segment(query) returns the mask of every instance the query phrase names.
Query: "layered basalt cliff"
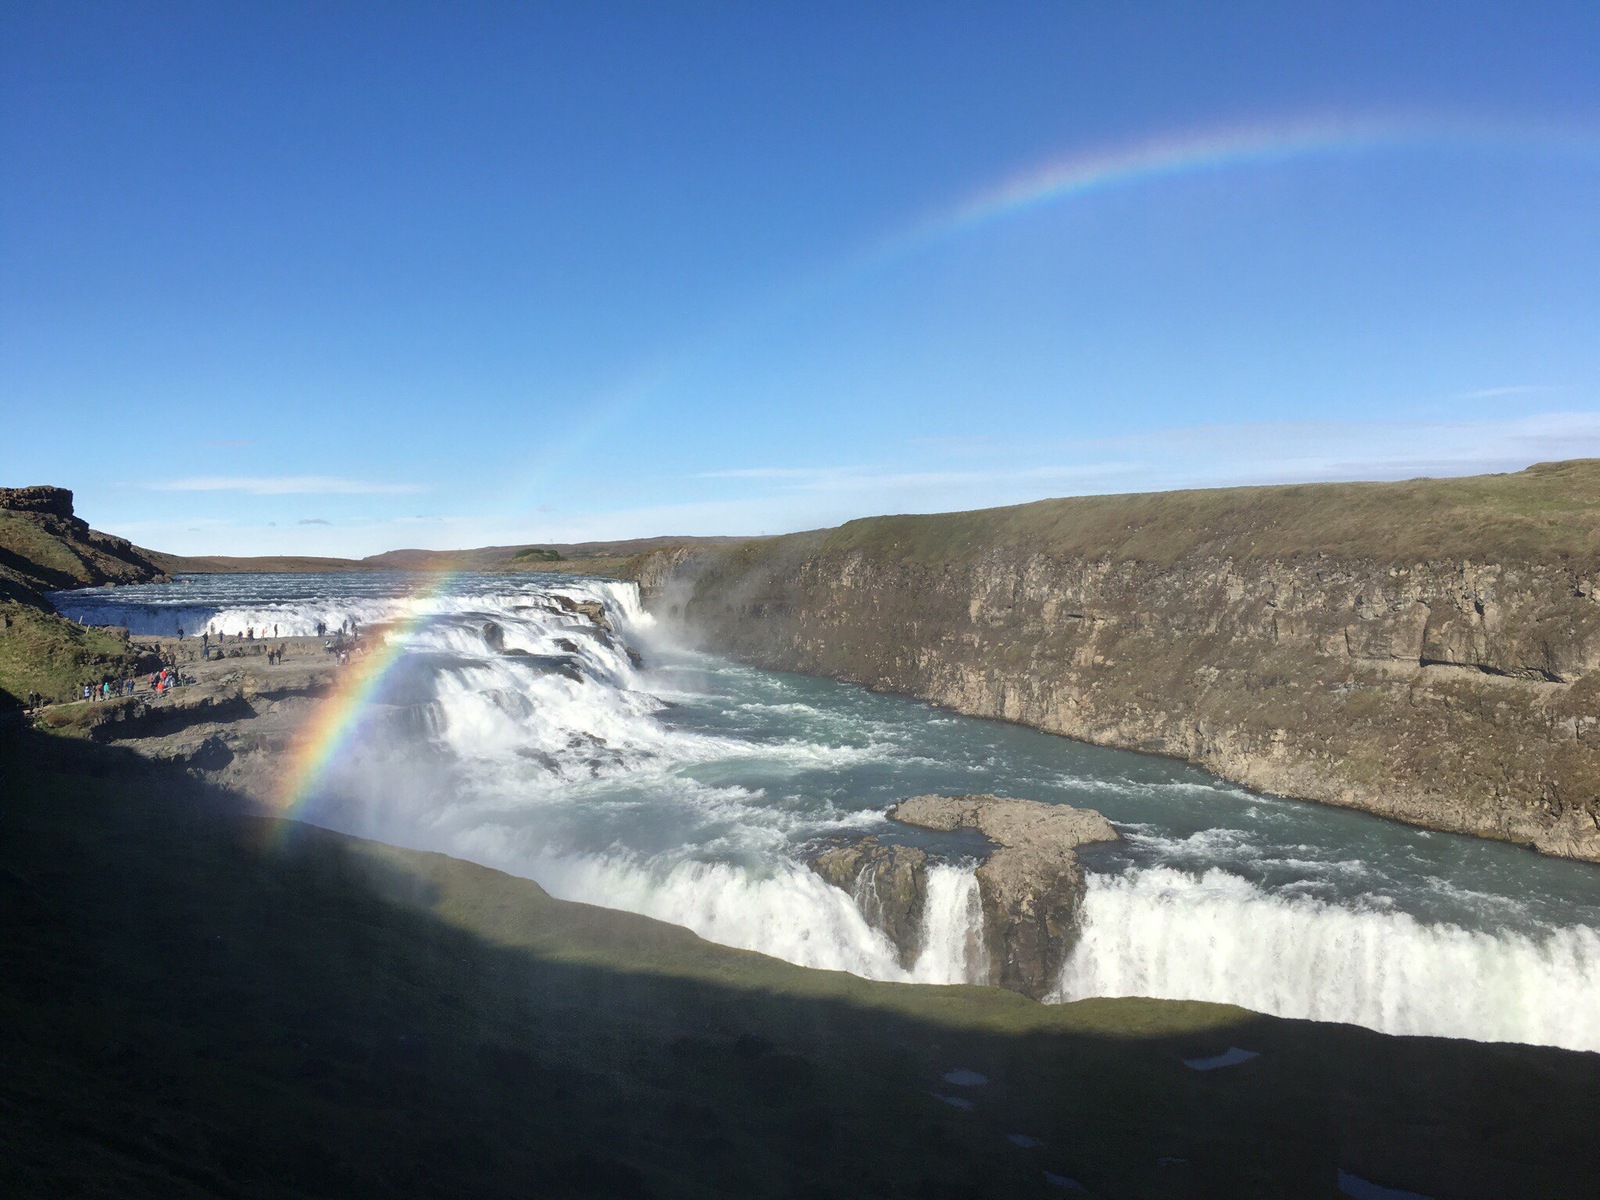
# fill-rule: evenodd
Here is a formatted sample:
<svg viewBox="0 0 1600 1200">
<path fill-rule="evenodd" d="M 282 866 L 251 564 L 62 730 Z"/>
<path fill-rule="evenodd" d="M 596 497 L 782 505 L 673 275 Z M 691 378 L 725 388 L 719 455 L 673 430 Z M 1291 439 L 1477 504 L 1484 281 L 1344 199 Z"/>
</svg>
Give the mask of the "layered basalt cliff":
<svg viewBox="0 0 1600 1200">
<path fill-rule="evenodd" d="M 73 492 L 64 488 L 40 485 L 16 488 L 0 488 L 0 599 L 16 599 L 36 607 L 45 607 L 41 593 L 49 589 L 144 582 L 166 577 L 149 553 L 118 537 L 93 529 L 73 512 Z"/>
<path fill-rule="evenodd" d="M 988 512 L 859 520 L 834 530 L 752 542 L 731 551 L 682 557 L 653 580 L 656 610 L 679 615 L 704 643 L 757 665 L 822 674 L 1102 744 L 1179 756 L 1253 788 L 1362 809 L 1424 826 L 1516 841 L 1549 853 L 1600 861 L 1600 463 L 1586 460 L 1467 480 L 1240 489 L 1054 501 Z"/>
</svg>

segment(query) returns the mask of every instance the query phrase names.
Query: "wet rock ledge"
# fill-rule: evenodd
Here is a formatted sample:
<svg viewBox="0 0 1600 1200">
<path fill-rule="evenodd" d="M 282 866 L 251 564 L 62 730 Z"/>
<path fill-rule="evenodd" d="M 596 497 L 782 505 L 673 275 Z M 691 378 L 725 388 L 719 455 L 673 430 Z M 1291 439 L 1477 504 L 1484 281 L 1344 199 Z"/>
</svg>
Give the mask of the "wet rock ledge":
<svg viewBox="0 0 1600 1200">
<path fill-rule="evenodd" d="M 991 984 L 1040 999 L 1052 989 L 1076 938 L 1078 913 L 1085 891 L 1085 879 L 1074 850 L 1084 845 L 1121 839 L 1106 817 L 1093 810 L 990 795 L 927 795 L 910 798 L 892 807 L 887 815 L 901 823 L 937 831 L 974 829 L 996 846 L 976 870 Z M 823 849 L 809 864 L 826 881 L 851 894 L 870 924 L 884 932 L 897 948 L 901 963 L 909 968 L 920 953 L 929 859 L 925 852 L 912 846 L 886 845 L 869 835 Z"/>
</svg>

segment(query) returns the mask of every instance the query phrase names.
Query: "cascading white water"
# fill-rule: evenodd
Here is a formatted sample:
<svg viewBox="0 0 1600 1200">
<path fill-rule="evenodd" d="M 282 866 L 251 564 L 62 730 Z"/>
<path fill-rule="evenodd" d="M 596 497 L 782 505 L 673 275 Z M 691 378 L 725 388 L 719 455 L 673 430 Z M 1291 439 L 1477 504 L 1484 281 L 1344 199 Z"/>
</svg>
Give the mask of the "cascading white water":
<svg viewBox="0 0 1600 1200">
<path fill-rule="evenodd" d="M 1246 880 L 1216 869 L 1196 877 L 1165 867 L 1114 876 L 1090 876 L 1080 940 L 1063 971 L 1056 999 L 1130 995 L 1227 1002 L 1275 1015 L 1359 1024 L 1387 1032 L 1540 1043 L 1600 1051 L 1600 930 L 1567 926 L 1538 936 L 1505 930 L 1493 934 L 1420 922 L 1408 914 L 1269 895 Z"/>
<path fill-rule="evenodd" d="M 913 981 L 927 983 L 987 983 L 989 974 L 978 885 L 974 868 L 937 863 L 929 868 L 923 921 L 921 930 L 922 950 L 911 971 Z"/>
<path fill-rule="evenodd" d="M 557 896 L 625 909 L 683 925 L 709 939 L 817 967 L 926 983 L 984 982 L 988 963 L 970 848 L 930 867 L 919 958 L 908 971 L 854 902 L 803 865 L 804 848 L 826 834 L 884 829 L 886 804 L 919 791 L 991 791 L 1097 806 L 1130 833 L 1117 862 L 1091 862 L 1080 940 L 1062 972 L 1057 999 L 1135 994 L 1224 1001 L 1279 1015 L 1357 1023 L 1381 1030 L 1600 1048 L 1600 911 L 1591 867 L 1533 861 L 1513 848 L 1448 840 L 1353 814 L 1250 797 L 1180 765 L 1087 747 L 1031 731 L 930 713 L 913 702 L 818 680 L 773 675 L 656 645 L 633 584 L 596 580 L 476 577 L 440 590 L 434 581 L 365 577 L 219 577 L 182 584 L 59 594 L 63 612 L 144 633 L 276 631 L 280 637 L 357 625 L 397 640 L 394 662 L 373 693 L 373 715 L 324 779 L 306 819 L 365 836 L 454 854 L 535 879 Z M 611 632 L 573 610 L 593 601 L 603 605 Z M 628 652 L 636 643 L 647 655 L 641 670 Z"/>
</svg>

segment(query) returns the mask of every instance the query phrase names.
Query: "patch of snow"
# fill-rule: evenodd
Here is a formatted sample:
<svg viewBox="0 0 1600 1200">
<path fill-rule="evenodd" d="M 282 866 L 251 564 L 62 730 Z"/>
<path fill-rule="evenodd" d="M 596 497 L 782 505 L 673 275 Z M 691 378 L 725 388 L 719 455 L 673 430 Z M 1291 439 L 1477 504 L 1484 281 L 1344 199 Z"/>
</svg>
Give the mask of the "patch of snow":
<svg viewBox="0 0 1600 1200">
<path fill-rule="evenodd" d="M 1184 1065 L 1195 1070 L 1206 1071 L 1239 1064 L 1259 1056 L 1259 1052 L 1232 1047 L 1222 1054 L 1206 1058 L 1184 1059 Z"/>
</svg>

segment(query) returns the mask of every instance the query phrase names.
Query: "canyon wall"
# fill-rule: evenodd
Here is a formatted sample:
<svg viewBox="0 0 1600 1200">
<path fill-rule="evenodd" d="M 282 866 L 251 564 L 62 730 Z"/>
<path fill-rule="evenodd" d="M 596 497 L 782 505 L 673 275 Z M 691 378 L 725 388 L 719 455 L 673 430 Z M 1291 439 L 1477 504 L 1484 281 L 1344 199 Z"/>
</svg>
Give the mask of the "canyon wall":
<svg viewBox="0 0 1600 1200">
<path fill-rule="evenodd" d="M 1524 843 L 1545 852 L 1600 862 L 1600 462 L 1586 460 L 1464 480 L 1237 489 L 1054 501 L 975 513 L 880 518 L 725 549 L 646 556 L 637 570 L 653 608 L 713 650 L 765 667 L 821 674 L 1100 744 L 1176 756 L 1255 789 L 1366 810 L 1419 825 Z"/>
</svg>

